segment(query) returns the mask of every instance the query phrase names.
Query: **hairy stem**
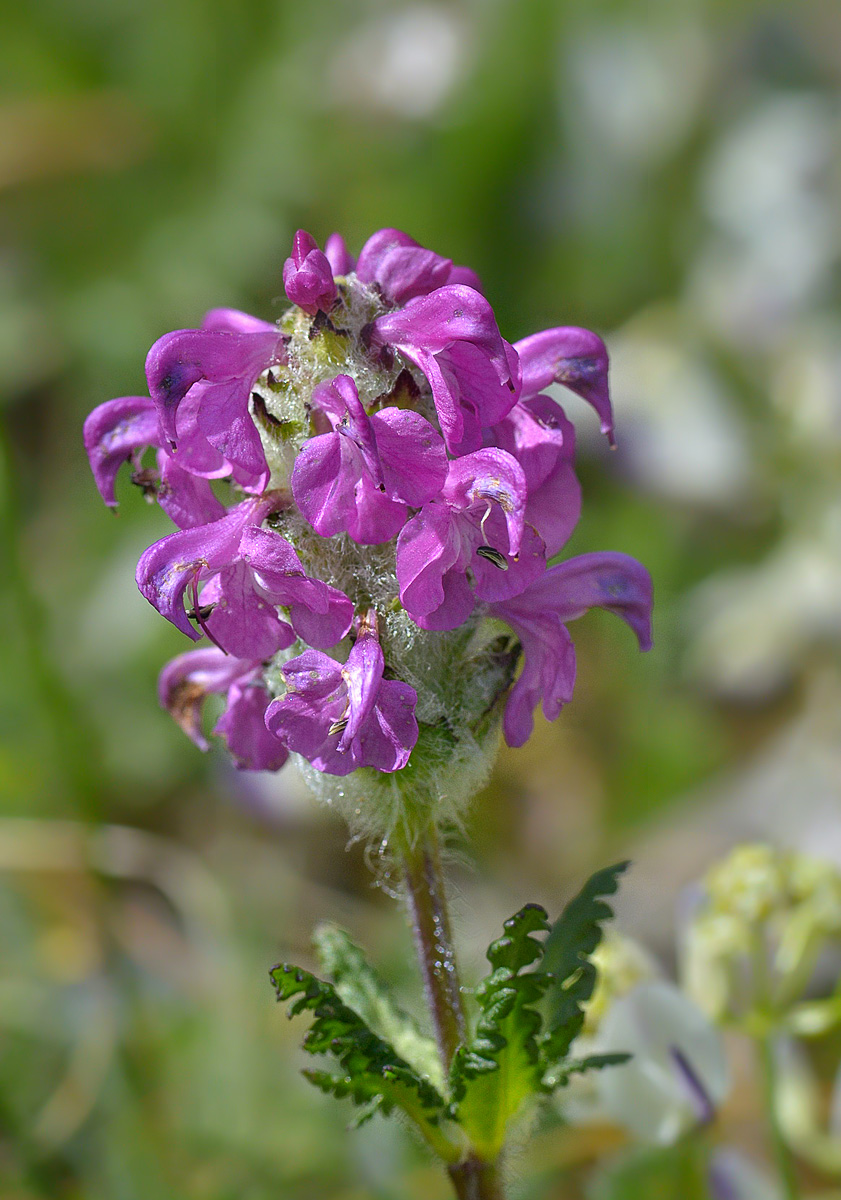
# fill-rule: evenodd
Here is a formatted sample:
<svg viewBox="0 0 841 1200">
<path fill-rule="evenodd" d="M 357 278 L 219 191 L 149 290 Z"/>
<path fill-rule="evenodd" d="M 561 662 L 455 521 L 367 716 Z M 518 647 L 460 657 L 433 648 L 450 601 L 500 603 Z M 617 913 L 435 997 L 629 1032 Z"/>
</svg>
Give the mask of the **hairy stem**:
<svg viewBox="0 0 841 1200">
<path fill-rule="evenodd" d="M 756 1039 L 765 1109 L 774 1157 L 782 1189 L 781 1193 L 785 1200 L 798 1200 L 799 1194 L 793 1158 L 785 1141 L 778 1117 L 776 1103 L 776 1065 L 772 1040 L 770 1036 L 765 1036 Z"/>
<path fill-rule="evenodd" d="M 405 851 L 403 861 L 407 898 L 426 997 L 445 1074 L 449 1071 L 456 1048 L 465 1039 L 466 1025 L 454 950 L 437 838 L 434 828 L 430 828 L 423 840 Z"/>
<path fill-rule="evenodd" d="M 466 1040 L 466 1023 L 452 938 L 451 927 L 436 831 L 431 825 L 422 838 L 414 846 L 404 848 L 402 857 L 408 907 L 412 922 L 417 953 L 442 1065 L 447 1075 L 457 1047 Z M 504 1200 L 496 1164 L 486 1162 L 471 1153 L 463 1162 L 447 1167 L 458 1200 Z"/>
</svg>

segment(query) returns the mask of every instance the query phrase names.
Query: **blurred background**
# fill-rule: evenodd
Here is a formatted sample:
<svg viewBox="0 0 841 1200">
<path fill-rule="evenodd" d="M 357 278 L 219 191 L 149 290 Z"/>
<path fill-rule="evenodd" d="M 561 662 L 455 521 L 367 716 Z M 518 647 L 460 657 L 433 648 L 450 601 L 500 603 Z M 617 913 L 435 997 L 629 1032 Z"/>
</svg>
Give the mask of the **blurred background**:
<svg viewBox="0 0 841 1200">
<path fill-rule="evenodd" d="M 568 552 L 615 548 L 642 558 L 656 579 L 655 651 L 639 657 L 627 628 L 601 613 L 575 624 L 579 671 L 576 702 L 520 751 L 504 751 L 456 854 L 455 912 L 467 981 L 480 974 L 482 949 L 506 915 L 530 899 L 555 912 L 590 869 L 630 852 L 637 863 L 620 900 L 620 924 L 671 967 L 680 892 L 735 840 L 762 837 L 841 860 L 841 12 L 835 0 L 476 0 L 301 4 L 264 0 L 36 0 L 6 8 L 0 45 L 0 486 L 2 490 L 0 758 L 0 1193 L 9 1200 L 318 1200 L 438 1200 L 448 1187 L 400 1127 L 374 1122 L 349 1139 L 344 1112 L 301 1080 L 300 1028 L 276 1009 L 265 971 L 280 956 L 309 961 L 309 930 L 321 918 L 343 922 L 407 995 L 416 985 L 405 918 L 335 816 L 311 802 L 291 767 L 274 777 L 236 775 L 218 755 L 202 756 L 156 704 L 156 674 L 184 641 L 135 591 L 134 563 L 169 523 L 121 478 L 116 519 L 99 502 L 81 446 L 81 421 L 95 404 L 144 390 L 145 351 L 164 331 L 197 325 L 208 307 L 237 306 L 271 320 L 283 304 L 281 267 L 299 225 L 321 241 L 336 228 L 356 251 L 372 230 L 391 224 L 480 273 L 507 339 L 560 323 L 595 327 L 611 348 L 619 451 L 606 453 L 592 413 L 570 396 L 563 400 L 578 429 L 585 512 Z M 662 1159 L 640 1183 L 591 1182 L 593 1146 L 547 1118 L 514 1168 L 517 1200 L 681 1195 Z M 761 1137 L 747 1120 L 739 1135 L 748 1146 Z"/>
</svg>

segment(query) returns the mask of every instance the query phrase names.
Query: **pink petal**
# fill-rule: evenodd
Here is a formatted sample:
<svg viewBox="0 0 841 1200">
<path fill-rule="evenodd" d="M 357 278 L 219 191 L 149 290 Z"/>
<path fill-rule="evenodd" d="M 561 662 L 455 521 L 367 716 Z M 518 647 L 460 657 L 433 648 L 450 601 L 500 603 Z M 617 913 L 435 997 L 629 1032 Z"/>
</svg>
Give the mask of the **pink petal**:
<svg viewBox="0 0 841 1200">
<path fill-rule="evenodd" d="M 462 570 L 466 569 L 469 550 L 464 551 L 456 520 L 445 504 L 431 503 L 405 525 L 398 539 L 396 549 L 396 568 L 402 604 L 416 622 L 440 608 L 445 599 L 443 579 L 446 572 L 457 566 Z"/>
<path fill-rule="evenodd" d="M 159 446 L 161 442 L 157 412 L 152 401 L 145 397 L 130 396 L 107 401 L 93 410 L 84 422 L 84 442 L 97 488 L 106 504 L 116 508 L 115 485 L 116 475 L 121 465 L 135 454 L 142 451 L 148 446 Z"/>
<path fill-rule="evenodd" d="M 266 728 L 265 715 L 271 697 L 265 688 L 255 683 L 234 683 L 228 694 L 226 710 L 215 726 L 214 733 L 224 738 L 229 751 L 238 769 L 276 771 L 282 767 L 288 758 L 288 749 Z"/>
<path fill-rule="evenodd" d="M 464 285 L 446 285 L 425 296 L 413 299 L 401 309 L 378 318 L 374 323 L 374 337 L 379 343 L 425 350 L 436 355 L 452 346 L 455 341 L 468 341 L 483 349 L 494 367 L 501 384 L 510 381 L 510 372 L 504 346 L 490 304 L 480 293 Z"/>
<path fill-rule="evenodd" d="M 291 625 L 297 634 L 311 645 L 323 648 L 337 644 L 347 633 L 353 618 L 353 605 L 344 593 L 320 581 L 307 577 L 294 550 L 279 533 L 250 526 L 241 537 L 240 552 L 256 575 L 257 581 L 272 602 L 289 607 Z"/>
<path fill-rule="evenodd" d="M 360 729 L 368 720 L 375 704 L 383 675 L 384 657 L 377 638 L 364 633 L 357 638 L 342 672 L 347 688 L 350 708 L 348 722 L 339 743 L 339 749 L 344 750 L 350 748 Z"/>
<path fill-rule="evenodd" d="M 211 523 L 220 519 L 227 514 L 226 508 L 213 492 L 208 479 L 190 473 L 182 468 L 178 459 L 171 456 L 164 450 L 159 450 L 157 458 L 160 475 L 160 481 L 157 492 L 157 500 L 161 507 L 178 527 L 183 529 Z"/>
<path fill-rule="evenodd" d="M 374 414 L 371 419 L 388 495 L 402 500 L 413 507 L 419 507 L 436 496 L 441 491 L 447 475 L 448 463 L 446 451 L 442 438 L 426 419 L 414 411 L 387 407 Z"/>
<path fill-rule="evenodd" d="M 355 264 L 353 257 L 348 252 L 344 238 L 339 233 L 333 233 L 327 239 L 324 252 L 330 264 L 334 276 L 345 276 L 354 270 Z"/>
<path fill-rule="evenodd" d="M 202 606 L 213 606 L 212 612 L 204 618 L 202 628 L 224 651 L 239 658 L 263 661 L 270 659 L 278 650 L 286 648 L 296 639 L 291 626 L 280 619 L 276 608 L 255 590 L 253 575 L 247 563 L 240 558 L 225 568 L 201 590 L 200 601 Z"/>
<path fill-rule="evenodd" d="M 295 236 L 292 255 L 286 259 L 283 269 L 283 281 L 288 299 L 312 316 L 320 309 L 327 312 L 334 306 L 337 294 L 331 265 L 327 257 L 318 247 L 314 239 L 305 230 L 299 230 Z"/>
<path fill-rule="evenodd" d="M 447 480 L 442 494 L 447 503 L 455 508 L 484 507 L 489 513 L 497 505 L 502 511 L 506 521 L 510 555 L 518 555 L 523 534 L 527 486 L 523 469 L 514 457 L 505 451 L 494 448 L 485 448 L 451 462 Z"/>
<path fill-rule="evenodd" d="M 201 329 L 207 331 L 221 331 L 235 333 L 272 333 L 276 336 L 278 331 L 275 325 L 238 310 L 226 308 L 216 308 L 208 311 L 202 322 Z"/>
<path fill-rule="evenodd" d="M 415 690 L 401 681 L 385 680 L 380 686 L 376 706 L 358 738 L 358 756 L 360 765 L 372 767 L 383 772 L 393 772 L 406 766 L 418 737 L 418 727 L 415 712 L 417 697 Z"/>
<path fill-rule="evenodd" d="M 200 635 L 192 626 L 184 608 L 184 593 L 194 580 L 205 578 L 226 566 L 236 558 L 243 527 L 254 510 L 249 503 L 239 506 L 225 517 L 209 524 L 178 531 L 153 544 L 140 558 L 137 569 L 137 585 L 143 595 L 157 610 L 190 638 L 197 641 Z"/>
<path fill-rule="evenodd" d="M 553 382 L 562 384 L 592 405 L 600 419 L 602 431 L 613 444 L 613 415 L 608 386 L 608 355 L 603 340 L 590 331 L 575 327 L 560 327 L 539 332 L 516 343 L 515 347 L 520 356 L 523 370 L 522 397 L 527 398 L 537 395 Z"/>
</svg>

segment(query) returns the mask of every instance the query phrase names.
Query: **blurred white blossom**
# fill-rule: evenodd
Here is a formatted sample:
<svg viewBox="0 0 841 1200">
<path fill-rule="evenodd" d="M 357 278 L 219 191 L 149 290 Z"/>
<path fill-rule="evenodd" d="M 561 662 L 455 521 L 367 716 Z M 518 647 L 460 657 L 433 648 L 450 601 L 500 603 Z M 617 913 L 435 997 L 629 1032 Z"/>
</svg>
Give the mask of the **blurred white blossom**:
<svg viewBox="0 0 841 1200">
<path fill-rule="evenodd" d="M 462 16 L 452 8 L 440 4 L 416 3 L 388 13 L 378 13 L 375 19 L 356 30 L 338 50 L 329 73 L 336 102 L 363 108 L 382 109 L 404 119 L 428 119 L 440 108 L 465 70 L 469 47 L 468 29 Z"/>
<path fill-rule="evenodd" d="M 664 307 L 642 313 L 611 339 L 612 383 L 617 410 L 622 413 L 621 464 L 642 489 L 686 503 L 718 508 L 731 506 L 747 493 L 752 472 L 747 429 L 732 399 L 696 340 L 686 335 L 679 315 Z"/>
<path fill-rule="evenodd" d="M 598 1109 L 641 1141 L 667 1146 L 692 1127 L 710 1121 L 729 1091 L 730 1079 L 723 1043 L 719 1034 L 696 1004 L 672 984 L 662 980 L 639 984 L 612 1005 L 601 1024 L 594 1046 L 599 1052 L 625 1051 L 633 1055 L 626 1064 L 597 1073 L 594 1077 Z"/>
<path fill-rule="evenodd" d="M 831 166 L 839 144 L 839 123 L 828 102 L 815 94 L 773 94 L 762 99 L 736 121 L 712 149 L 701 185 L 701 199 L 714 228 L 690 275 L 690 294 L 712 329 L 743 349 L 745 340 L 758 345 L 770 343 L 786 320 L 819 297 L 837 260 L 839 246 L 837 204 L 831 185 Z"/>
</svg>

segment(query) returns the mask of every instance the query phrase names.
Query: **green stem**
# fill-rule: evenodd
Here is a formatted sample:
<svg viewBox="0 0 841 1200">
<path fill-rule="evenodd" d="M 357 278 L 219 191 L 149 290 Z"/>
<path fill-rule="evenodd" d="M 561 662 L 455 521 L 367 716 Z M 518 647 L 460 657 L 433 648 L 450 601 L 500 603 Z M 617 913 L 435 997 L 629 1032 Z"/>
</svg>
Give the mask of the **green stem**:
<svg viewBox="0 0 841 1200">
<path fill-rule="evenodd" d="M 414 844 L 403 846 L 402 858 L 407 900 L 425 992 L 445 1077 L 448 1073 L 456 1050 L 466 1039 L 467 1028 L 452 937 L 450 920 L 437 835 L 434 826 L 430 826 Z M 487 1163 L 472 1153 L 463 1162 L 447 1167 L 458 1200 L 504 1200 L 496 1163 Z"/>
<path fill-rule="evenodd" d="M 762 1085 L 764 1104 L 772 1148 L 785 1200 L 798 1200 L 799 1194 L 793 1158 L 785 1141 L 778 1116 L 776 1102 L 776 1064 L 774 1056 L 773 1041 L 771 1035 L 764 1035 L 756 1038 L 756 1042 Z"/>
</svg>

